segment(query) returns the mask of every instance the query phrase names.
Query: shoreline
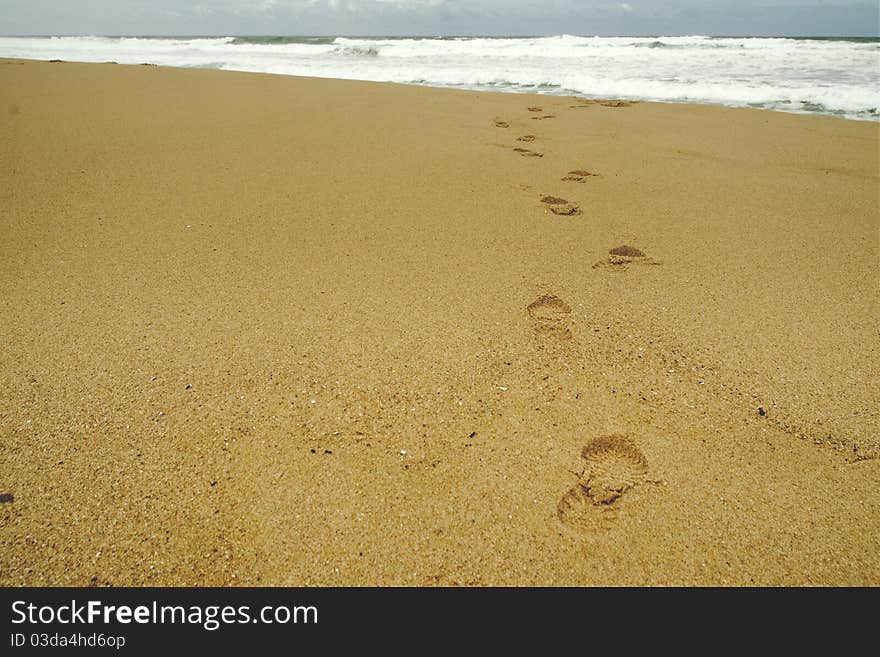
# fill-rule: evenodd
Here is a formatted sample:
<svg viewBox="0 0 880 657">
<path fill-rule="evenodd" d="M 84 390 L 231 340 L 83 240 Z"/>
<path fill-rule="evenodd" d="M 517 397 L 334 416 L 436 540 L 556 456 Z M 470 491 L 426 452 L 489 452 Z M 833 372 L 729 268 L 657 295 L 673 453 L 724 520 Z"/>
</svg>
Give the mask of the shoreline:
<svg viewBox="0 0 880 657">
<path fill-rule="evenodd" d="M 475 93 L 533 96 L 546 98 L 581 99 L 593 102 L 610 101 L 622 101 L 634 103 L 645 103 L 678 106 L 690 106 L 715 107 L 729 109 L 750 110 L 788 114 L 799 116 L 823 117 L 849 121 L 873 123 L 880 122 L 880 117 L 873 119 L 862 119 L 817 112 L 784 110 L 717 103 L 652 100 L 646 100 L 635 97 L 607 97 L 580 95 L 538 93 L 523 91 L 504 91 L 475 88 L 471 89 L 449 86 L 389 81 L 359 80 L 347 78 L 304 76 L 290 74 L 200 67 L 172 66 L 148 63 L 128 64 L 113 61 L 99 62 L 84 62 L 69 60 L 37 60 L 20 58 L 0 57 L 0 62 L 7 60 L 29 62 L 127 66 L 148 66 L 167 69 L 194 70 L 208 70 L 240 74 L 276 76 L 310 80 L 326 80 L 342 82 L 358 82 L 370 84 L 407 86 Z"/>
<path fill-rule="evenodd" d="M 779 73 L 765 72 L 764 91 L 739 84 L 752 74 L 744 62 L 742 71 L 737 67 L 738 57 L 729 62 L 733 70 L 717 79 L 718 69 L 694 70 L 690 57 L 698 57 L 705 40 L 746 41 L 746 37 L 584 37 L 565 35 L 553 37 L 529 37 L 451 38 L 452 42 L 520 41 L 569 39 L 590 44 L 595 40 L 607 45 L 591 45 L 584 51 L 588 67 L 596 68 L 593 78 L 581 79 L 571 67 L 563 67 L 558 75 L 532 71 L 528 50 L 514 49 L 512 56 L 526 68 L 521 76 L 504 72 L 489 61 L 486 72 L 475 74 L 460 57 L 452 59 L 441 72 L 419 69 L 421 47 L 431 53 L 433 38 L 407 37 L 348 37 L 338 36 L 320 37 L 177 36 L 173 37 L 57 37 L 74 41 L 66 49 L 35 43 L 46 37 L 10 37 L 24 39 L 25 45 L 7 49 L 23 57 L 42 55 L 44 61 L 58 57 L 75 63 L 80 40 L 95 41 L 85 53 L 87 59 L 117 60 L 127 66 L 147 61 L 170 67 L 209 69 L 297 76 L 316 76 L 325 79 L 358 79 L 399 84 L 411 84 L 494 93 L 544 93 L 530 87 L 535 75 L 541 75 L 543 91 L 563 96 L 592 98 L 620 98 L 635 101 L 763 109 L 803 115 L 821 115 L 860 121 L 880 121 L 876 111 L 877 98 L 858 89 L 870 88 L 873 78 L 865 69 L 874 58 L 870 52 L 853 45 L 851 67 L 835 73 L 824 47 L 805 56 L 803 64 L 812 73 L 792 88 Z M 663 57 L 658 65 L 658 86 L 649 96 L 639 95 L 652 89 L 652 78 L 641 79 L 633 70 L 639 60 L 650 69 L 642 48 L 632 46 L 691 48 L 681 62 L 683 79 L 663 77 Z M 608 48 L 631 52 L 617 70 L 599 65 L 613 55 L 597 58 L 596 52 Z M 138 53 L 127 52 L 129 47 L 109 47 L 107 41 L 124 43 L 135 39 L 140 44 Z M 803 40 L 793 37 L 752 37 L 761 40 L 823 42 L 819 37 Z M 866 40 L 847 37 L 824 42 L 855 44 Z M 654 40 L 650 43 L 616 44 L 620 39 Z M 708 86 L 696 83 L 703 73 L 716 81 Z M 403 65 L 411 72 L 406 76 L 398 76 L 396 67 Z M 484 45 L 473 45 L 478 53 L 495 51 Z M 487 84 L 465 84 L 471 79 L 493 81 Z M 617 79 L 619 84 L 605 84 L 606 79 Z M 287 47 L 294 48 L 292 55 L 285 55 Z M 684 47 L 677 40 L 691 44 Z"/>
<path fill-rule="evenodd" d="M 15 501 L 0 504 L 0 585 L 102 585 L 876 585 L 880 580 L 880 447 L 878 327 L 878 130 L 870 122 L 702 105 L 641 102 L 611 106 L 560 96 L 473 92 L 420 86 L 180 68 L 0 60 L 0 134 L 9 147 L 1 156 L 0 252 L 0 485 Z"/>
</svg>

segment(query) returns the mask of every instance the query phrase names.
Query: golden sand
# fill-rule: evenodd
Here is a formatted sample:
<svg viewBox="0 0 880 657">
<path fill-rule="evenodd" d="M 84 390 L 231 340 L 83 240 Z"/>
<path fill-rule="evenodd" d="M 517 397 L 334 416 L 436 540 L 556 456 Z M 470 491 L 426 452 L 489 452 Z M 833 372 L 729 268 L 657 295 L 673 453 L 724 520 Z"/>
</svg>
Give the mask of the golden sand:
<svg viewBox="0 0 880 657">
<path fill-rule="evenodd" d="M 405 585 L 880 584 L 880 432 L 878 124 L 750 110 L 485 93 L 199 70 L 4 60 L 0 70 L 0 494 L 0 585 Z"/>
</svg>

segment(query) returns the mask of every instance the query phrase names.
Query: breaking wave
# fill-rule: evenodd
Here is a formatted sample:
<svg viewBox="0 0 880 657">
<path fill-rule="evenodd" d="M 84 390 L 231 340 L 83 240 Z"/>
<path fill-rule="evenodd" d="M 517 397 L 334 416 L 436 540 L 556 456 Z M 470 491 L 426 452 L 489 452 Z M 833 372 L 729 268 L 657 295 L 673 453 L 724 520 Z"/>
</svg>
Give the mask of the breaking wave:
<svg viewBox="0 0 880 657">
<path fill-rule="evenodd" d="M 537 38 L 357 38 L 335 37 L 0 37 L 0 57 L 101 62 L 138 63 L 430 85 L 470 89 L 717 104 L 834 115 L 854 119 L 877 120 L 880 103 L 880 40 L 873 38 L 852 39 L 788 38 L 737 38 L 701 36 L 657 37 L 595 37 L 563 35 Z"/>
</svg>

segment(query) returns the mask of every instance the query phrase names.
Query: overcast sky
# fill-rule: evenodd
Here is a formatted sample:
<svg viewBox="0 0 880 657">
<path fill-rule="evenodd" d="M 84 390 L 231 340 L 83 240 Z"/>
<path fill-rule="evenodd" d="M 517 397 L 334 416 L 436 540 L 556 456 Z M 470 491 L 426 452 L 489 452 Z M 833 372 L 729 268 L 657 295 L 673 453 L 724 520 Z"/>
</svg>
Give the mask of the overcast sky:
<svg viewBox="0 0 880 657">
<path fill-rule="evenodd" d="M 0 34 L 16 34 L 297 35 L 535 35 L 547 34 L 654 35 L 694 34 L 731 35 L 878 35 L 878 0 L 579 0 L 0 0 Z"/>
</svg>

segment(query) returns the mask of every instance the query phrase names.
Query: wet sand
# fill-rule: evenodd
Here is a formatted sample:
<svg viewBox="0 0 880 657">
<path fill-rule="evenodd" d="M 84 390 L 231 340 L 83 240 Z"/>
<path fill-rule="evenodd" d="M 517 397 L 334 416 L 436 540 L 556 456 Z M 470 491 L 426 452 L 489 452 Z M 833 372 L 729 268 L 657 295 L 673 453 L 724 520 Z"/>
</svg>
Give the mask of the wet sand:
<svg viewBox="0 0 880 657">
<path fill-rule="evenodd" d="M 0 494 L 0 585 L 413 585 L 880 584 L 880 368 L 878 124 L 753 110 L 485 93 L 201 70 L 0 60 Z"/>
</svg>

